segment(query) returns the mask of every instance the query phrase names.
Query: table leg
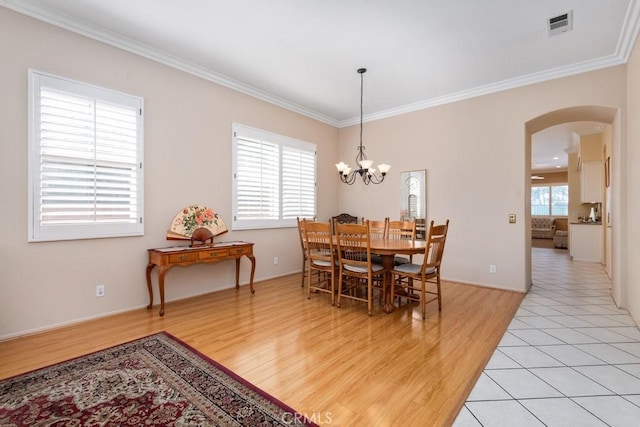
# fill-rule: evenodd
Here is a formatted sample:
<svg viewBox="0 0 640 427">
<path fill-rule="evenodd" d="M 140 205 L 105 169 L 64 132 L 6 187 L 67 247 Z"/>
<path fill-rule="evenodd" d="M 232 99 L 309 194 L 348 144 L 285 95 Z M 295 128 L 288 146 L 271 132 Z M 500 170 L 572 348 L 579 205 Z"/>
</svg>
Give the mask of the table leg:
<svg viewBox="0 0 640 427">
<path fill-rule="evenodd" d="M 255 257 L 252 255 L 245 255 L 251 262 L 250 287 L 251 293 L 254 294 L 255 290 L 253 285 L 255 269 Z M 239 258 L 236 258 L 236 289 L 239 289 L 239 279 L 240 265 L 240 261 L 241 257 L 237 257 Z"/>
<path fill-rule="evenodd" d="M 254 285 L 253 287 L 255 268 L 255 257 L 252 255 L 247 255 L 247 256 L 251 262 L 250 284 L 250 289 L 252 294 L 256 293 L 255 292 Z"/>
<path fill-rule="evenodd" d="M 241 256 L 235 259 L 236 265 L 236 281 L 235 285 L 236 289 L 239 289 L 239 282 L 240 264 L 240 260 Z"/>
<path fill-rule="evenodd" d="M 165 274 L 168 269 L 166 269 L 161 266 L 159 266 L 158 275 L 158 279 L 160 298 L 161 303 L 159 315 L 164 316 L 165 301 L 164 282 L 164 278 Z"/>
<path fill-rule="evenodd" d="M 382 265 L 385 271 L 384 276 L 384 301 L 385 299 L 384 312 L 386 313 L 390 313 L 394 310 L 392 288 L 394 285 L 392 282 L 392 276 L 391 272 L 394 267 L 394 261 L 395 255 L 382 255 Z"/>
<path fill-rule="evenodd" d="M 146 271 L 146 278 L 149 296 L 149 304 L 146 309 L 151 309 L 153 305 L 153 294 L 151 278 L 151 272 L 154 267 L 155 267 L 155 264 L 151 263 L 150 262 L 147 266 Z"/>
</svg>

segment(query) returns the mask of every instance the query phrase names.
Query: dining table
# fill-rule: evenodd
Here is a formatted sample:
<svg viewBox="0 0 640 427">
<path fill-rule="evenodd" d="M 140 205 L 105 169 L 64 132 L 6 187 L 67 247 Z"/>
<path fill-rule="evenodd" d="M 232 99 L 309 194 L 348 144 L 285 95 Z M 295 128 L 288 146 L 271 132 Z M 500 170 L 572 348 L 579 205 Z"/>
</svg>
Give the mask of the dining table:
<svg viewBox="0 0 640 427">
<path fill-rule="evenodd" d="M 376 238 L 370 238 L 370 249 L 371 253 L 381 256 L 381 264 L 384 268 L 384 287 L 387 291 L 384 299 L 385 301 L 384 309 L 385 313 L 391 313 L 394 308 L 393 302 L 390 297 L 390 293 L 392 282 L 391 271 L 395 268 L 395 255 L 409 255 L 424 254 L 427 247 L 427 241 L 423 240 Z"/>
</svg>

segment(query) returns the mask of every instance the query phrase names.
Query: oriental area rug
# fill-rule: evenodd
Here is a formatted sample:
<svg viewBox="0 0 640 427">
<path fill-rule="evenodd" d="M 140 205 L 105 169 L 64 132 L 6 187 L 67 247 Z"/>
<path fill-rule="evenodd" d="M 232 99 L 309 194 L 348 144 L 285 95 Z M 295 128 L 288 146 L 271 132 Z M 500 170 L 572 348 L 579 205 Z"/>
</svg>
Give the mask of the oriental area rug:
<svg viewBox="0 0 640 427">
<path fill-rule="evenodd" d="M 169 334 L 164 332 L 0 381 L 0 426 L 244 426 L 275 426 L 316 425 L 304 416 Z"/>
</svg>

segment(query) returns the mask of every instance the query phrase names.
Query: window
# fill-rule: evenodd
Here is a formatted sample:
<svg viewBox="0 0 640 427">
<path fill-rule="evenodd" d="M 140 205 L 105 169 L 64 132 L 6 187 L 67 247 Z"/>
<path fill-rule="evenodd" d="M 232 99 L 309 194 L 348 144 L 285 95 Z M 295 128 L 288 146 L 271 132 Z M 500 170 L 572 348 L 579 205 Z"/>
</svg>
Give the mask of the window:
<svg viewBox="0 0 640 427">
<path fill-rule="evenodd" d="M 142 159 L 143 148 L 142 99 L 79 82 L 53 76 L 29 70 L 29 241 L 43 241 L 143 235 L 143 182 Z"/>
<path fill-rule="evenodd" d="M 531 191 L 531 214 L 535 216 L 568 216 L 568 184 L 560 184 L 558 185 L 536 186 L 532 186 Z"/>
<path fill-rule="evenodd" d="M 233 217 L 232 230 L 245 229 L 285 227 L 297 227 L 296 217 L 313 218 L 316 214 L 316 145 L 237 124 L 233 124 L 233 167 L 234 171 L 233 188 Z"/>
</svg>

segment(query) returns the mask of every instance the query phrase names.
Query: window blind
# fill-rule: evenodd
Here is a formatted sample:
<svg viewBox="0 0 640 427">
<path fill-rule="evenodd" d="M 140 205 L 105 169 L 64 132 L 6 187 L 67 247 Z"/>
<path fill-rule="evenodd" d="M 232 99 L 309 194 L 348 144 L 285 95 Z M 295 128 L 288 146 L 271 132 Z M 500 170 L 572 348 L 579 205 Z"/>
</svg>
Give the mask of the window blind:
<svg viewBox="0 0 640 427">
<path fill-rule="evenodd" d="M 234 124 L 233 132 L 234 178 L 234 200 L 233 229 L 244 229 L 278 227 L 296 226 L 296 217 L 315 217 L 316 211 L 316 145 L 236 124 Z"/>
<path fill-rule="evenodd" d="M 283 179 L 282 192 L 282 199 L 283 219 L 296 219 L 296 217 L 303 217 L 310 218 L 315 216 L 315 151 L 298 147 L 283 146 L 282 153 L 282 175 Z"/>
<path fill-rule="evenodd" d="M 237 203 L 235 216 L 237 220 L 245 220 L 268 219 L 275 220 L 279 218 L 279 189 L 280 185 L 279 172 L 279 147 L 275 144 L 266 142 L 243 139 L 239 137 L 237 147 L 238 164 L 236 177 L 237 181 Z"/>
<path fill-rule="evenodd" d="M 141 104 L 127 100 L 123 103 L 116 103 L 119 94 L 90 86 L 84 87 L 78 82 L 60 81 L 48 76 L 40 76 L 36 80 L 34 118 L 34 135 L 32 159 L 33 201 L 33 219 L 32 236 L 34 240 L 48 240 L 142 234 L 142 170 L 140 137 L 141 131 Z"/>
<path fill-rule="evenodd" d="M 45 88 L 41 88 L 40 141 L 41 146 L 40 159 L 41 186 L 40 191 L 40 224 L 44 225 L 68 223 L 113 222 L 135 223 L 138 219 L 136 177 L 138 171 L 136 129 L 136 110 L 111 105 L 91 99 L 81 98 Z"/>
</svg>

